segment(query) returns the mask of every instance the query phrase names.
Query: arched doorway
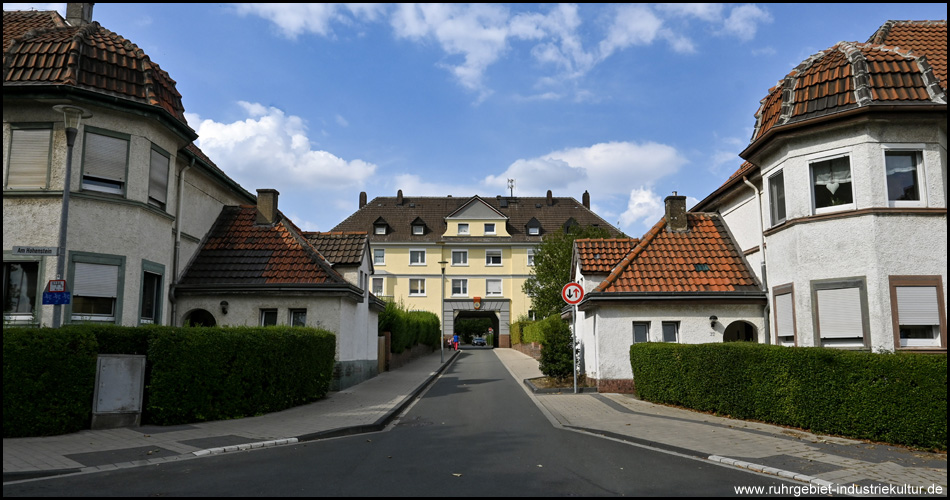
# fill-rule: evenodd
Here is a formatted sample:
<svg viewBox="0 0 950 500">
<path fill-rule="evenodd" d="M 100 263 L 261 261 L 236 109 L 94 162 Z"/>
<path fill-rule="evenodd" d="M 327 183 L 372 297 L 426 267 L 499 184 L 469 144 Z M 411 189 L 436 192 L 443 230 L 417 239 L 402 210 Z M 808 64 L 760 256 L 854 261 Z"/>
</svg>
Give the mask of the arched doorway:
<svg viewBox="0 0 950 500">
<path fill-rule="evenodd" d="M 211 327 L 216 326 L 216 321 L 213 315 L 205 309 L 195 309 L 187 314 L 184 319 L 184 326 L 200 326 Z"/>
<path fill-rule="evenodd" d="M 736 321 L 728 325 L 724 332 L 723 337 L 723 342 L 737 342 L 741 341 L 750 342 L 755 342 L 757 338 L 757 332 L 755 326 L 745 321 Z"/>
<path fill-rule="evenodd" d="M 486 320 L 485 323 L 489 324 L 492 332 L 491 341 L 494 347 L 498 347 L 499 329 L 499 320 L 497 314 L 492 311 L 479 311 L 463 310 L 457 312 L 454 319 L 454 325 L 458 325 L 467 320 L 474 320 L 479 319 Z M 484 335 L 488 332 L 479 332 Z M 470 341 L 472 339 L 466 339 L 466 341 Z"/>
</svg>

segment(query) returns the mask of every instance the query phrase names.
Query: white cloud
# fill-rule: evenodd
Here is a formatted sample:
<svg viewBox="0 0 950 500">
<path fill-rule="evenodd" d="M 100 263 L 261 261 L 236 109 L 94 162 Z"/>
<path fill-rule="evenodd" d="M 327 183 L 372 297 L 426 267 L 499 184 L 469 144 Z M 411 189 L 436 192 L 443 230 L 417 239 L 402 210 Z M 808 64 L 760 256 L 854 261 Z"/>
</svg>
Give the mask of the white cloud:
<svg viewBox="0 0 950 500">
<path fill-rule="evenodd" d="M 755 37 L 759 23 L 772 23 L 772 16 L 767 12 L 752 4 L 746 4 L 734 8 L 724 22 L 723 28 L 723 32 L 728 35 L 734 36 L 743 41 L 748 41 Z"/>
<path fill-rule="evenodd" d="M 639 187 L 630 191 L 627 208 L 620 216 L 620 223 L 622 227 L 628 228 L 637 222 L 642 222 L 644 226 L 650 227 L 658 221 L 664 214 L 664 205 L 660 197 L 651 190 L 644 187 Z"/>
<path fill-rule="evenodd" d="M 697 18 L 703 21 L 714 23 L 720 21 L 722 17 L 723 5 L 715 3 L 691 3 L 671 4 L 656 4 L 655 7 L 660 11 L 678 17 L 692 17 Z"/>
<path fill-rule="evenodd" d="M 360 20 L 372 21 L 378 17 L 384 7 L 378 4 L 338 4 L 324 3 L 260 4 L 240 3 L 234 5 L 239 15 L 256 15 L 274 23 L 285 37 L 293 39 L 304 33 L 310 33 L 322 36 L 332 36 L 331 24 L 335 22 L 345 24 L 351 24 L 355 21 Z"/>
<path fill-rule="evenodd" d="M 614 52 L 635 45 L 649 45 L 656 39 L 664 22 L 646 5 L 624 5 L 617 8 L 613 22 L 608 30 L 606 37 L 600 44 L 600 58 L 605 58 Z"/>
<path fill-rule="evenodd" d="M 313 149 L 306 125 L 300 117 L 286 114 L 281 110 L 255 103 L 239 102 L 249 118 L 231 123 L 222 123 L 189 114 L 187 118 L 196 128 L 199 138 L 196 143 L 220 168 L 251 192 L 259 188 L 275 188 L 281 191 L 299 192 L 330 191 L 346 187 L 360 187 L 376 172 L 376 165 L 357 159 L 347 161 L 326 151 Z"/>
<path fill-rule="evenodd" d="M 337 124 L 343 127 L 347 127 L 349 126 L 349 122 L 342 116 L 338 114 L 334 116 L 337 123 Z"/>
</svg>

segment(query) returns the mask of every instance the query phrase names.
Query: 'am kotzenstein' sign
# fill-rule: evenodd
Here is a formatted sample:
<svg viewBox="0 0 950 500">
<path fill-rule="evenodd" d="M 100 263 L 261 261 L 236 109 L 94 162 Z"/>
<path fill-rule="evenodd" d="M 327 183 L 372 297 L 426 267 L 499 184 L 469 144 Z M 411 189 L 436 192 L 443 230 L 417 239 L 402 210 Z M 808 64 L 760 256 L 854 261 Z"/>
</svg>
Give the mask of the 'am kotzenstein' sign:
<svg viewBox="0 0 950 500">
<path fill-rule="evenodd" d="M 46 247 L 24 246 L 14 246 L 12 252 L 13 255 L 28 256 L 58 256 L 58 247 Z"/>
</svg>

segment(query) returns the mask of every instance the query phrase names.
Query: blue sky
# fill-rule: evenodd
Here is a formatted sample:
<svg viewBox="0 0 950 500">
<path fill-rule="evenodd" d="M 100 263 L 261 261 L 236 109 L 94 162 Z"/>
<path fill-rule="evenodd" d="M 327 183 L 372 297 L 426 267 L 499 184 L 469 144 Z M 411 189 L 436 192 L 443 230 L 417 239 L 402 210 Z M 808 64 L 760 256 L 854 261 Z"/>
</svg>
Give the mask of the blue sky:
<svg viewBox="0 0 950 500">
<path fill-rule="evenodd" d="M 805 58 L 840 41 L 865 41 L 887 20 L 946 19 L 946 4 L 421 4 L 154 4 L 96 3 L 92 19 L 138 45 L 177 81 L 190 126 L 199 133 L 198 145 L 221 168 L 253 194 L 259 188 L 278 189 L 280 209 L 304 230 L 327 231 L 358 209 L 359 192 L 374 196 L 456 196 L 508 194 L 507 179 L 515 179 L 514 196 L 580 196 L 589 190 L 593 210 L 631 236 L 639 237 L 663 215 L 663 198 L 675 191 L 696 203 L 722 184 L 743 162 L 737 155 L 749 142 L 758 105 L 769 89 Z M 65 12 L 65 4 L 4 4 L 4 10 L 27 8 Z"/>
</svg>

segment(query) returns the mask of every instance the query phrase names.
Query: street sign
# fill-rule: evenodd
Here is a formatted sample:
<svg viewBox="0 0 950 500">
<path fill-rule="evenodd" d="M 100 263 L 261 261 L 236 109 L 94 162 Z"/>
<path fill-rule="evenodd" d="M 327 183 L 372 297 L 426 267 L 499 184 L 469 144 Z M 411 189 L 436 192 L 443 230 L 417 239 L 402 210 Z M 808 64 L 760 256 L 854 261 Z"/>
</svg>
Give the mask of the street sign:
<svg viewBox="0 0 950 500">
<path fill-rule="evenodd" d="M 14 246 L 12 250 L 13 255 L 43 256 L 58 256 L 58 247 L 46 247 L 24 246 Z"/>
<path fill-rule="evenodd" d="M 48 292 L 57 293 L 66 292 L 66 280 L 50 280 L 48 284 L 47 290 Z"/>
<path fill-rule="evenodd" d="M 567 303 L 571 305 L 577 305 L 583 299 L 584 293 L 583 288 L 579 284 L 571 282 L 565 285 L 562 289 L 562 299 Z"/>
<path fill-rule="evenodd" d="M 42 297 L 42 305 L 62 305 L 71 303 L 71 292 L 43 292 Z"/>
</svg>

